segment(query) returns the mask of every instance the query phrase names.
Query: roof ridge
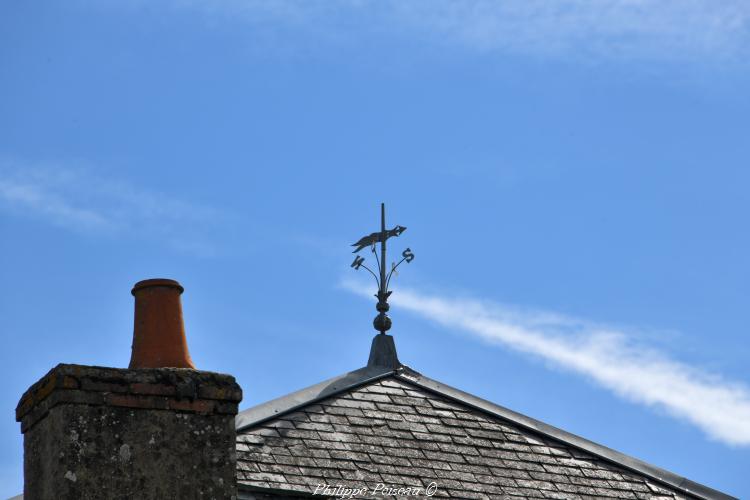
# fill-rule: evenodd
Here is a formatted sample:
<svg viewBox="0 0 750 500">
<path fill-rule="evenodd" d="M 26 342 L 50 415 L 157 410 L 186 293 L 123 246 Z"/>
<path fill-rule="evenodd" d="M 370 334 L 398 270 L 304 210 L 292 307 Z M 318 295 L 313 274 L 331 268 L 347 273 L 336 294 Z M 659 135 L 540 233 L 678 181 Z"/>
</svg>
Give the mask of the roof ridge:
<svg viewBox="0 0 750 500">
<path fill-rule="evenodd" d="M 331 378 L 319 383 L 255 406 L 238 413 L 235 419 L 235 427 L 237 431 L 260 424 L 270 419 L 278 417 L 291 412 L 301 407 L 309 405 L 323 399 L 349 390 L 396 373 L 398 371 L 388 367 L 378 366 L 368 366 Z"/>
<path fill-rule="evenodd" d="M 502 419 L 529 430 L 561 442 L 616 465 L 643 475 L 658 482 L 704 500 L 739 500 L 734 497 L 628 455 L 509 409 L 434 380 L 412 370 L 404 370 L 393 374 L 395 378 L 481 411 L 494 417 Z"/>
<path fill-rule="evenodd" d="M 582 451 L 620 467 L 635 472 L 681 492 L 703 500 L 739 500 L 731 496 L 661 468 L 509 409 L 429 378 L 409 367 L 400 363 L 397 368 L 379 365 L 367 366 L 324 381 L 240 412 L 235 419 L 235 427 L 238 432 L 258 425 L 329 397 L 345 392 L 381 379 L 391 377 L 480 411 L 493 417 L 504 420 Z"/>
<path fill-rule="evenodd" d="M 235 425 L 237 432 L 253 427 L 319 401 L 387 377 L 392 377 L 484 413 L 494 418 L 498 418 L 565 444 L 616 465 L 703 500 L 737 500 L 736 498 L 643 461 L 491 402 L 429 378 L 399 362 L 394 341 L 392 336 L 382 333 L 375 335 L 372 341 L 370 355 L 366 366 L 250 408 L 241 412 L 236 416 Z"/>
</svg>

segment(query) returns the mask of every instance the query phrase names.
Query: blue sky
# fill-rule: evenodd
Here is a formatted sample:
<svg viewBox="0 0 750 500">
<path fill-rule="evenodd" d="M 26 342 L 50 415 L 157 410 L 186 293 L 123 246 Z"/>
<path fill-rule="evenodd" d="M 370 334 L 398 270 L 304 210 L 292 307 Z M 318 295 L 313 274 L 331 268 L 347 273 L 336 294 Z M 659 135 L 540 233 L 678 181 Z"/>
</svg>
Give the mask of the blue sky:
<svg viewBox="0 0 750 500">
<path fill-rule="evenodd" d="M 242 409 L 365 364 L 375 311 L 366 275 L 351 270 L 351 243 L 378 227 L 379 202 L 387 203 L 389 223 L 409 228 L 392 244 L 395 252 L 409 246 L 417 256 L 393 281 L 393 333 L 402 361 L 424 374 L 736 496 L 750 496 L 745 474 L 750 467 L 750 307 L 750 238 L 747 229 L 750 140 L 750 6 L 744 1 L 571 0 L 482 2 L 414 1 L 72 1 L 66 3 L 5 1 L 0 8 L 0 246 L 3 284 L 0 294 L 2 391 L 0 429 L 0 498 L 22 489 L 22 438 L 12 413 L 22 392 L 58 362 L 125 367 L 129 361 L 133 310 L 130 286 L 141 278 L 166 277 L 181 281 L 190 351 L 199 368 L 235 374 L 246 393 Z"/>
</svg>

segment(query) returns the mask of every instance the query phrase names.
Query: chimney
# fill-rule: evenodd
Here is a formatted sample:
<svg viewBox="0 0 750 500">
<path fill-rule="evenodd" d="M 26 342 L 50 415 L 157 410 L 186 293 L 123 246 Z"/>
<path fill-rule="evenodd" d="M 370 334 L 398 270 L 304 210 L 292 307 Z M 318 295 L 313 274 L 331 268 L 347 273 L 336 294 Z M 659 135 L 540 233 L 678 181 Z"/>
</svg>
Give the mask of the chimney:
<svg viewBox="0 0 750 500">
<path fill-rule="evenodd" d="M 231 375 L 195 370 L 187 350 L 180 299 L 183 289 L 176 281 L 159 279 L 138 282 L 132 290 L 135 300 L 135 320 L 132 356 L 129 369 L 60 364 L 27 390 L 16 407 L 16 418 L 24 435 L 24 500 L 124 498 L 155 499 L 227 499 L 236 497 L 235 416 L 243 393 Z"/>
</svg>

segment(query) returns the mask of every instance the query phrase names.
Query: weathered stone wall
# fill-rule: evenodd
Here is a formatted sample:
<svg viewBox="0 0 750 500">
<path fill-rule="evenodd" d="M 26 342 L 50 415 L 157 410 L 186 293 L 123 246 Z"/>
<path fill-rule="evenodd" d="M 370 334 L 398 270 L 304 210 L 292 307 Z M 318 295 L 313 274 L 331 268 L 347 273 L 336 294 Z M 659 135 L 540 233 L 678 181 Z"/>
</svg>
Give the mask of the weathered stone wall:
<svg viewBox="0 0 750 500">
<path fill-rule="evenodd" d="M 234 418 L 242 392 L 232 376 L 186 369 L 165 368 L 128 370 L 72 365 L 58 365 L 23 396 L 17 408 L 17 419 L 21 421 L 24 434 L 25 500 L 51 499 L 228 499 L 236 497 L 235 470 L 236 466 Z"/>
</svg>

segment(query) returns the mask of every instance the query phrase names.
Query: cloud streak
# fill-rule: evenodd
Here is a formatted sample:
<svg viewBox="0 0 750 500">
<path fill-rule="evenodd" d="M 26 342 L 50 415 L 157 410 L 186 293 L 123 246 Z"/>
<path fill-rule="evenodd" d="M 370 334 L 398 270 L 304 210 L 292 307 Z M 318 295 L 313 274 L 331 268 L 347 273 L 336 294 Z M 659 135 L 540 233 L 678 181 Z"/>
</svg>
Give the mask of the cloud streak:
<svg viewBox="0 0 750 500">
<path fill-rule="evenodd" d="M 644 58 L 681 60 L 687 58 L 734 58 L 747 52 L 750 8 L 746 2 L 738 1 L 717 2 L 709 0 L 560 0 L 552 2 L 545 0 L 511 0 L 501 1 L 480 0 L 471 2 L 438 1 L 437 5 L 419 1 L 400 3 L 403 18 L 416 27 L 423 27 L 479 50 L 498 50 L 513 53 L 579 58 L 618 59 Z"/>
<path fill-rule="evenodd" d="M 665 354 L 638 343 L 626 332 L 555 314 L 525 311 L 474 300 L 459 300 L 424 295 L 414 291 L 399 289 L 392 299 L 398 306 L 443 326 L 461 330 L 489 343 L 501 345 L 548 361 L 554 365 L 581 375 L 627 400 L 666 411 L 671 416 L 689 422 L 703 431 L 709 438 L 734 446 L 750 446 L 750 389 L 746 386 L 703 371 L 670 358 Z M 355 283 L 347 281 L 343 284 L 348 290 L 369 297 L 372 293 Z"/>
<path fill-rule="evenodd" d="M 0 209 L 18 216 L 35 218 L 81 233 L 114 237 L 152 237 L 164 243 L 204 255 L 212 252 L 204 233 L 226 216 L 215 209 L 190 203 L 116 179 L 99 176 L 86 169 L 47 165 L 43 166 L 24 164 L 3 159 L 0 163 Z"/>
<path fill-rule="evenodd" d="M 464 47 L 473 50 L 570 59 L 599 60 L 643 59 L 664 60 L 741 61 L 750 51 L 750 4 L 744 0 L 566 0 L 470 0 L 459 2 L 448 0 L 225 0 L 174 0 L 173 5 L 210 12 L 238 13 L 257 26 L 266 28 L 271 24 L 293 28 L 298 33 L 302 28 L 320 38 L 350 43 L 352 39 L 370 35 L 389 37 L 394 34 L 401 36 L 413 36 L 439 44 Z"/>
<path fill-rule="evenodd" d="M 34 212 L 49 218 L 62 225 L 91 229 L 107 229 L 110 225 L 110 221 L 101 214 L 88 209 L 75 207 L 59 196 L 46 190 L 38 185 L 6 178 L 0 178 L 0 198 L 8 205 L 27 211 Z"/>
</svg>

